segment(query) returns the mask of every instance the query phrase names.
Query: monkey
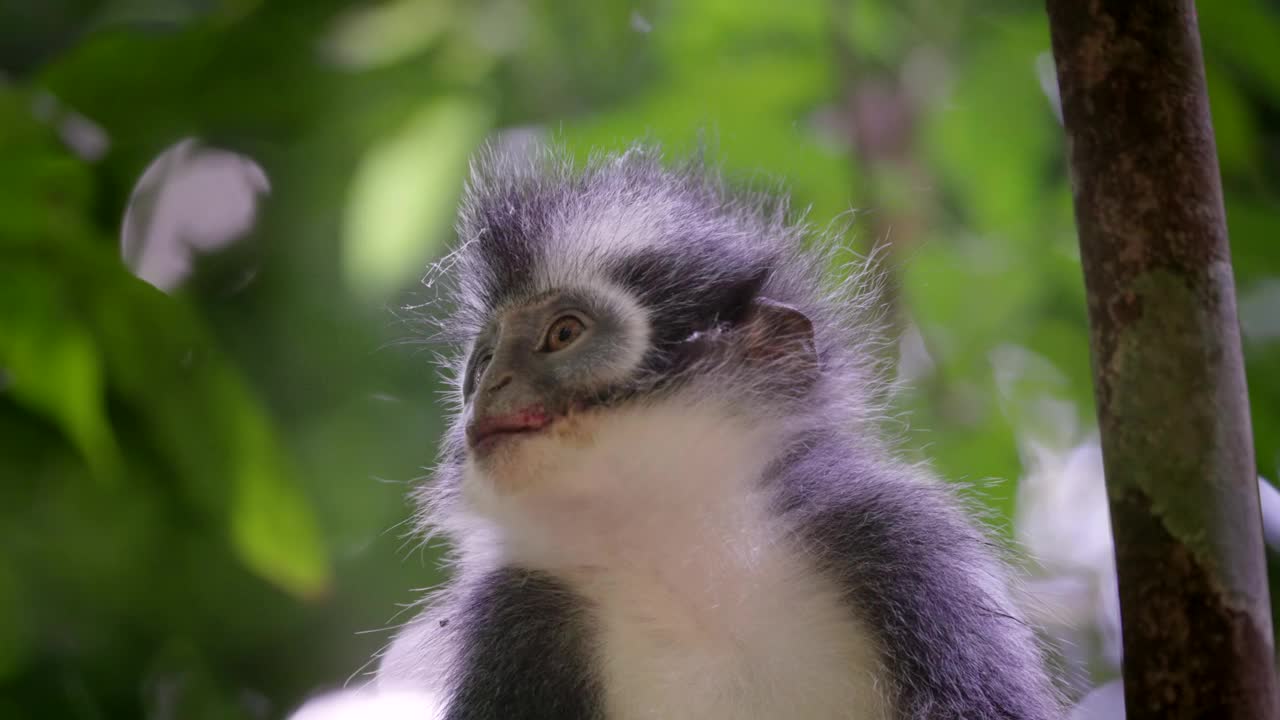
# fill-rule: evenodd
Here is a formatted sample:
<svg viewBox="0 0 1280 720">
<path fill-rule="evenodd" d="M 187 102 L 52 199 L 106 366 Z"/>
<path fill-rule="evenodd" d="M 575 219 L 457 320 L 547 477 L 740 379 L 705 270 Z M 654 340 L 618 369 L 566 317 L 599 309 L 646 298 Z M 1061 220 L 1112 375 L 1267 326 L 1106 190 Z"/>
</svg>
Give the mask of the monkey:
<svg viewBox="0 0 1280 720">
<path fill-rule="evenodd" d="M 832 277 L 841 234 L 815 231 L 791 210 L 786 194 L 735 188 L 703 159 L 668 162 L 658 146 L 637 145 L 576 164 L 554 149 L 517 157 L 491 148 L 477 153 L 459 211 L 457 246 L 431 277 L 446 308 L 436 330 L 454 351 L 444 357 L 453 407 L 431 480 L 415 491 L 422 531 L 448 540 L 452 576 L 398 632 L 380 658 L 376 685 L 435 693 L 446 720 L 836 719 L 873 720 L 1044 720 L 1061 717 L 1061 703 L 1036 635 L 1019 613 L 1012 563 L 955 487 L 902 455 L 885 425 L 883 358 L 872 270 Z"/>
</svg>

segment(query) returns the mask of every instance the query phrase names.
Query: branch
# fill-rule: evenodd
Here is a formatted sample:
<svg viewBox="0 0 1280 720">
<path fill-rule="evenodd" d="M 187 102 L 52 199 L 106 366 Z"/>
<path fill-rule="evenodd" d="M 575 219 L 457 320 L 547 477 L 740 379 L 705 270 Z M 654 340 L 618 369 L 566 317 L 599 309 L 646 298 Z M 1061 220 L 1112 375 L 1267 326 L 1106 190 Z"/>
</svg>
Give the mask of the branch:
<svg viewBox="0 0 1280 720">
<path fill-rule="evenodd" d="M 1095 386 L 1118 567 L 1123 627 L 1126 706 L 1129 718 L 1209 718 L 1263 720 L 1278 718 L 1272 640 L 1253 447 L 1224 212 L 1193 0 L 1047 0 L 1073 178 L 1076 214 L 1088 297 Z"/>
</svg>

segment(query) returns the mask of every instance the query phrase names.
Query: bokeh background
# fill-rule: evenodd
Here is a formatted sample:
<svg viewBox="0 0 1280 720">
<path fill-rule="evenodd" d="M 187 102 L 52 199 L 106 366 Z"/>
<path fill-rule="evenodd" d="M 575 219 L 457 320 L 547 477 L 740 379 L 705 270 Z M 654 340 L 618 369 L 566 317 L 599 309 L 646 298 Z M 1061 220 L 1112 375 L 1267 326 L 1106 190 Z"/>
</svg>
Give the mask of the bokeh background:
<svg viewBox="0 0 1280 720">
<path fill-rule="evenodd" d="M 1119 660 L 1114 580 L 1089 376 L 1088 332 L 1046 18 L 1041 5 L 1020 0 L 390 0 L 0 0 L 0 718 L 281 718 L 312 694 L 363 681 L 369 662 L 424 589 L 439 581 L 438 550 L 412 535 L 406 493 L 432 461 L 443 412 L 432 354 L 408 308 L 431 300 L 421 276 L 446 250 L 469 155 L 485 139 L 519 152 L 558 143 L 577 157 L 648 138 L 678 156 L 701 145 L 734 182 L 788 186 L 817 227 L 847 227 L 851 254 L 882 245 L 898 342 L 889 347 L 906 389 L 894 401 L 905 446 L 984 503 L 998 532 L 1035 552 L 1027 578 L 1073 697 L 1115 679 Z M 1261 0 L 1214 0 L 1199 9 L 1235 263 L 1260 477 L 1275 479 L 1280 461 L 1280 3 Z"/>
</svg>

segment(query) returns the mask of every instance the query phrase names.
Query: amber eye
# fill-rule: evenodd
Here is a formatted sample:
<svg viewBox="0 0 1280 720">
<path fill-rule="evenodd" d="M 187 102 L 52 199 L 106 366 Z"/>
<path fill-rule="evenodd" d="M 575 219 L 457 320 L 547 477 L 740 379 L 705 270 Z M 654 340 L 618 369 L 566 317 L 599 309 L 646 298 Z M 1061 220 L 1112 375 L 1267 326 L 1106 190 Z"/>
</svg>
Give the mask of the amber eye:
<svg viewBox="0 0 1280 720">
<path fill-rule="evenodd" d="M 544 351 L 549 352 L 556 352 L 565 348 L 575 342 L 586 328 L 582 321 L 576 317 L 567 315 L 557 319 L 550 327 L 544 340 Z"/>
</svg>

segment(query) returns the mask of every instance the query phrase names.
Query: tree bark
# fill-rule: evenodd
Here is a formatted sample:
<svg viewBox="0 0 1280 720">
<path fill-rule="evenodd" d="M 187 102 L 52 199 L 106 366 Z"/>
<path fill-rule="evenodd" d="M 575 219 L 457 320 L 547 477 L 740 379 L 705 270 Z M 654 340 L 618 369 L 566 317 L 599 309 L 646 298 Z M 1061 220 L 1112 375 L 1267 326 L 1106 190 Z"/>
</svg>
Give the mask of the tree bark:
<svg viewBox="0 0 1280 720">
<path fill-rule="evenodd" d="M 1123 626 L 1125 699 L 1129 719 L 1154 718 L 1276 719 L 1279 715 L 1254 455 L 1225 219 L 1193 0 L 1047 0 L 1072 173 L 1075 207 L 1088 300 L 1094 381 L 1117 561 Z"/>
</svg>

